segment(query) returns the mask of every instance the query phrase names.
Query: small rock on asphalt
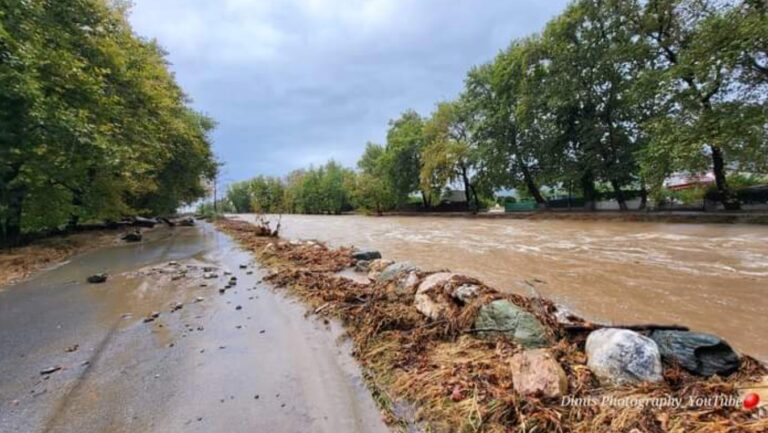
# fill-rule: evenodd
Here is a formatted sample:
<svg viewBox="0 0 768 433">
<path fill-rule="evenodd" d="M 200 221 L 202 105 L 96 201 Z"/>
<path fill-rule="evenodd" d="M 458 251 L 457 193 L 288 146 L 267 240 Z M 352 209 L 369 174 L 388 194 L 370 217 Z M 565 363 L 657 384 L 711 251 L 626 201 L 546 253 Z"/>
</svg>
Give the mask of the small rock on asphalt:
<svg viewBox="0 0 768 433">
<path fill-rule="evenodd" d="M 107 281 L 108 275 L 105 273 L 101 273 L 99 274 L 95 274 L 88 277 L 87 278 L 87 282 L 90 283 L 94 284 L 103 283 Z"/>
</svg>

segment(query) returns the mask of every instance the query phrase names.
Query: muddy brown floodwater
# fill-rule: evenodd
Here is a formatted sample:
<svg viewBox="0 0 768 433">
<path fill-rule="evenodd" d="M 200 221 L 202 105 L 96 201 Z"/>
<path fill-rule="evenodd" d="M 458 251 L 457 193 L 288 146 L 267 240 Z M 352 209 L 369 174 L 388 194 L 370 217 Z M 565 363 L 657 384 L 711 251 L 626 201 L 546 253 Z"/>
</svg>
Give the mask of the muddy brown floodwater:
<svg viewBox="0 0 768 433">
<path fill-rule="evenodd" d="M 617 323 L 677 323 L 724 337 L 738 350 L 768 361 L 768 266 L 768 226 L 544 220 L 540 221 L 519 220 L 423 217 L 303 216 L 283 215 L 281 235 L 287 238 L 318 239 L 338 246 L 347 245 L 379 249 L 386 258 L 410 261 L 426 269 L 448 268 L 477 277 L 498 288 L 530 295 L 532 284 L 538 293 L 565 305 L 578 314 L 593 320 Z"/>
</svg>

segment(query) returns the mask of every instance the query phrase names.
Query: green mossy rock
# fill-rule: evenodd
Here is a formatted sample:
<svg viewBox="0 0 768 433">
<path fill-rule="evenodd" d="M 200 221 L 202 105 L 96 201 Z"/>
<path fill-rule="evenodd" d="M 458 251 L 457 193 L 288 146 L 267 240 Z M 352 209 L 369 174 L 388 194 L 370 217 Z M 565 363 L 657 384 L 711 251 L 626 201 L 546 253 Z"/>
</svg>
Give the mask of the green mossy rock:
<svg viewBox="0 0 768 433">
<path fill-rule="evenodd" d="M 501 334 L 525 348 L 537 348 L 551 346 L 551 341 L 544 326 L 535 316 L 509 301 L 505 300 L 496 300 L 482 307 L 479 311 L 474 323 L 475 329 L 494 329 L 498 331 L 483 331 L 478 334 L 482 336 L 492 336 Z"/>
</svg>

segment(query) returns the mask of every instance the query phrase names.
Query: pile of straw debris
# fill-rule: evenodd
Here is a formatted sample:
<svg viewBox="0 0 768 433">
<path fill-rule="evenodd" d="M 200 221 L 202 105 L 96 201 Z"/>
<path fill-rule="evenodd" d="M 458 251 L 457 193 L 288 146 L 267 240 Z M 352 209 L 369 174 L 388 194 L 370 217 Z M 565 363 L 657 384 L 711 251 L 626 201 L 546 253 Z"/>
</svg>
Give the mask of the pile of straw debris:
<svg viewBox="0 0 768 433">
<path fill-rule="evenodd" d="M 557 307 L 548 300 L 501 293 L 483 285 L 476 296 L 438 320 L 428 318 L 414 307 L 415 287 L 403 288 L 401 280 L 358 282 L 339 273 L 356 264 L 351 249 L 331 249 L 319 242 L 288 242 L 262 236 L 250 224 L 224 219 L 217 224 L 253 253 L 271 272 L 267 280 L 303 300 L 319 315 L 341 319 L 354 343 L 354 353 L 364 368 L 369 385 L 391 426 L 405 431 L 414 429 L 439 432 L 768 432 L 768 418 L 764 410 L 748 410 L 738 407 L 702 407 L 688 404 L 692 398 L 720 395 L 740 396 L 740 389 L 760 382 L 767 372 L 764 366 L 750 357 L 742 357 L 740 369 L 727 377 L 697 377 L 676 365 L 664 364 L 663 381 L 629 386 L 603 387 L 588 367 L 584 344 L 592 324 L 571 316 L 568 327 L 556 315 Z M 603 404 L 564 404 L 565 399 L 533 395 L 521 395 L 515 391 L 510 359 L 524 349 L 503 336 L 482 339 L 472 328 L 478 309 L 492 300 L 505 299 L 530 312 L 545 326 L 554 343 L 548 349 L 566 373 L 568 397 L 572 401 L 599 401 L 608 397 L 618 401 L 664 401 L 678 397 L 683 404 L 670 406 Z M 415 269 L 417 283 L 432 274 Z"/>
</svg>

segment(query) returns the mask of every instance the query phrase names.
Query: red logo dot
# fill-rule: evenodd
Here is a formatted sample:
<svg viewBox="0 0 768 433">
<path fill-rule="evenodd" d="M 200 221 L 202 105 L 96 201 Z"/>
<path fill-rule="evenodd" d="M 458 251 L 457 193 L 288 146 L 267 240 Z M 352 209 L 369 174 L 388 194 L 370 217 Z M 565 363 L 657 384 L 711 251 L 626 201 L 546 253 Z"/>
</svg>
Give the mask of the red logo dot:
<svg viewBox="0 0 768 433">
<path fill-rule="evenodd" d="M 746 395 L 743 401 L 743 404 L 744 408 L 748 409 L 752 409 L 756 407 L 759 403 L 760 402 L 760 398 L 758 394 L 754 393 L 749 393 L 751 394 Z"/>
</svg>

